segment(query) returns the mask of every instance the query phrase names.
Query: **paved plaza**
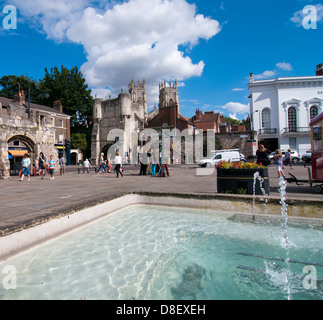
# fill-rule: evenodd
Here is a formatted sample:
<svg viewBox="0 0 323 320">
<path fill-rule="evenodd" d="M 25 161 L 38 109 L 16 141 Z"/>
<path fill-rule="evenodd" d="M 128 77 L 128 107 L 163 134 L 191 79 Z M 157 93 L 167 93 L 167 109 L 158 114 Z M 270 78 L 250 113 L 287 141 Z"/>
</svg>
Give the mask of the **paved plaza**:
<svg viewBox="0 0 323 320">
<path fill-rule="evenodd" d="M 20 182 L 18 177 L 14 177 L 10 180 L 0 180 L 0 234 L 4 235 L 37 223 L 44 222 L 56 217 L 104 202 L 124 194 L 135 192 L 140 193 L 152 193 L 197 195 L 222 197 L 217 193 L 216 178 L 216 171 L 211 175 L 197 175 L 197 165 L 169 166 L 170 177 L 139 176 L 139 166 L 130 165 L 125 167 L 124 177 L 116 178 L 115 173 L 97 175 L 92 168 L 90 173 L 78 173 L 76 165 L 68 167 L 65 175 L 61 176 L 56 172 L 55 180 L 50 180 L 48 174 L 43 181 L 39 176 L 31 177 L 31 181 Z M 307 183 L 303 187 L 295 184 L 287 184 L 287 200 L 309 203 L 318 203 L 323 209 L 323 195 L 314 193 Z M 271 199 L 277 199 L 281 196 L 278 191 L 279 182 L 275 168 L 272 164 L 269 168 Z M 291 172 L 300 179 L 305 179 L 309 176 L 307 170 L 303 165 L 299 164 L 292 169 L 286 168 L 285 173 Z M 252 196 L 224 195 L 233 199 L 241 197 L 252 202 Z"/>
</svg>

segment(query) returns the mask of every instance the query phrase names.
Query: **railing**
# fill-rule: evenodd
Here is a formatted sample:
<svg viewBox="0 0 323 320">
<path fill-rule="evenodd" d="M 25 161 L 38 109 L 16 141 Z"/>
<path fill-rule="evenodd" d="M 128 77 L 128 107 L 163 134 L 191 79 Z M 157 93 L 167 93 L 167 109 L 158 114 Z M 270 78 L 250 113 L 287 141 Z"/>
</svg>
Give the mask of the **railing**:
<svg viewBox="0 0 323 320">
<path fill-rule="evenodd" d="M 259 132 L 260 135 L 264 135 L 269 134 L 267 135 L 272 134 L 277 134 L 277 129 L 275 128 L 266 128 L 264 129 L 260 129 Z"/>
<path fill-rule="evenodd" d="M 293 133 L 308 133 L 308 135 L 311 131 L 310 127 L 291 127 L 289 128 L 284 128 L 282 133 L 284 134 Z"/>
</svg>

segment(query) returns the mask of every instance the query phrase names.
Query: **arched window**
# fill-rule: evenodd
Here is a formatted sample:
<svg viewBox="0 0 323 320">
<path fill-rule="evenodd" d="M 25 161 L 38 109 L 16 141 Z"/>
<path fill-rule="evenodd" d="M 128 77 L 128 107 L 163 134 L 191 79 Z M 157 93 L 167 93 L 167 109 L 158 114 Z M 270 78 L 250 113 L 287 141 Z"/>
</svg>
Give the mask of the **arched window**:
<svg viewBox="0 0 323 320">
<path fill-rule="evenodd" d="M 271 127 L 271 113 L 270 109 L 264 109 L 262 112 L 262 128 L 265 129 L 270 129 Z"/>
<path fill-rule="evenodd" d="M 296 132 L 297 130 L 297 115 L 296 108 L 294 107 L 290 107 L 288 110 L 288 126 L 289 132 Z"/>
<path fill-rule="evenodd" d="M 314 119 L 318 114 L 318 107 L 316 106 L 311 106 L 310 111 L 310 121 Z"/>
</svg>

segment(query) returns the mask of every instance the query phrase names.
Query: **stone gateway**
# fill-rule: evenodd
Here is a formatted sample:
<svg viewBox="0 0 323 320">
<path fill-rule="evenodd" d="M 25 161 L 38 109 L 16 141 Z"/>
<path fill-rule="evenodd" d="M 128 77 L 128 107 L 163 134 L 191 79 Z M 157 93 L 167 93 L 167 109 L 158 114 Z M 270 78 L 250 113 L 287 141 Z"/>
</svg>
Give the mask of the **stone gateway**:
<svg viewBox="0 0 323 320">
<path fill-rule="evenodd" d="M 138 133 L 144 129 L 145 120 L 147 116 L 146 85 L 145 81 L 136 83 L 132 80 L 129 84 L 129 92 L 125 93 L 123 89 L 116 99 L 105 100 L 96 98 L 94 101 L 93 112 L 93 126 L 91 146 L 91 163 L 97 165 L 99 156 L 102 151 L 105 155 L 105 158 L 113 160 L 115 149 L 118 148 L 123 160 L 132 158 L 137 156 L 137 150 L 132 150 L 132 146 L 138 145 Z M 115 148 L 117 142 L 119 142 Z"/>
<path fill-rule="evenodd" d="M 0 97 L 0 178 L 8 179 L 10 176 L 10 164 L 8 151 L 9 145 L 13 142 L 17 142 L 22 143 L 25 147 L 30 156 L 32 166 L 40 152 L 43 152 L 48 159 L 51 154 L 57 159 L 59 150 L 64 150 L 58 148 L 63 148 L 64 140 L 70 138 L 70 117 L 62 112 L 62 107 L 60 103 L 56 104 L 59 109 L 33 104 L 29 104 L 25 103 L 24 94 L 22 90 L 14 99 Z"/>
</svg>

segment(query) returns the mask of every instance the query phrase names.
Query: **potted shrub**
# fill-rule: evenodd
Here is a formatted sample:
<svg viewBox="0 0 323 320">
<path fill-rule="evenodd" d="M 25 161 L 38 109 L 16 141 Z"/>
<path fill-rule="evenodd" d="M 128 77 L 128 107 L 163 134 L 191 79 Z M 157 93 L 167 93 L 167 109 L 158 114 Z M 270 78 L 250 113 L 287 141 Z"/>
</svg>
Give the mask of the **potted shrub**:
<svg viewBox="0 0 323 320">
<path fill-rule="evenodd" d="M 230 193 L 235 194 L 242 193 L 238 190 L 246 189 L 246 194 L 251 195 L 254 193 L 254 182 L 255 184 L 255 195 L 263 195 L 262 187 L 267 195 L 271 194 L 270 193 L 269 178 L 268 172 L 268 168 L 264 166 L 258 164 L 254 162 L 242 163 L 221 162 L 216 165 L 217 173 L 217 185 L 218 193 Z M 259 171 L 259 176 L 264 180 L 262 184 L 260 183 L 259 179 L 255 179 L 255 173 Z"/>
</svg>

